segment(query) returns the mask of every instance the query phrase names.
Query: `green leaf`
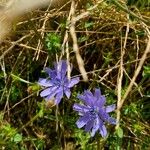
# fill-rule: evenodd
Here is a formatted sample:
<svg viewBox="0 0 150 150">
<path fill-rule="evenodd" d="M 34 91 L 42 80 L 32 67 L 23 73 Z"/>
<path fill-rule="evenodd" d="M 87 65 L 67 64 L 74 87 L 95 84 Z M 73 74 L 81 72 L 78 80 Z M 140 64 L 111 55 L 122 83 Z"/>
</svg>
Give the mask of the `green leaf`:
<svg viewBox="0 0 150 150">
<path fill-rule="evenodd" d="M 92 22 L 85 22 L 85 28 L 89 28 L 92 27 L 94 23 Z"/>
<path fill-rule="evenodd" d="M 123 131 L 121 127 L 118 127 L 117 131 L 116 131 L 119 138 L 123 138 Z"/>
<path fill-rule="evenodd" d="M 20 134 L 16 134 L 13 139 L 14 142 L 18 143 L 18 142 L 22 141 L 22 135 Z"/>
<path fill-rule="evenodd" d="M 150 77 L 150 66 L 144 66 L 144 70 L 142 74 L 144 78 L 145 77 Z"/>
<path fill-rule="evenodd" d="M 42 108 L 39 112 L 39 114 L 38 114 L 41 119 L 44 115 L 44 112 Z"/>
<path fill-rule="evenodd" d="M 53 33 L 49 33 L 49 35 L 48 33 L 45 40 L 47 48 L 49 53 L 55 53 L 60 51 L 61 47 L 61 36 L 57 34 Z"/>
<path fill-rule="evenodd" d="M 78 37 L 78 41 L 79 43 L 84 42 L 88 40 L 88 37 L 84 36 L 79 38 Z"/>
</svg>

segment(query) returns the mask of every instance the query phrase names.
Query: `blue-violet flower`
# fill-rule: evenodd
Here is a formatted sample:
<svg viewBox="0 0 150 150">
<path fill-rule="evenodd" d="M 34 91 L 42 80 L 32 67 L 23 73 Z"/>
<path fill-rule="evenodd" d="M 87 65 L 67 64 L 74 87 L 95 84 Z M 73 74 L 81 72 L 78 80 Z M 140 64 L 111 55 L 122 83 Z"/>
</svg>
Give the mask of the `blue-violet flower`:
<svg viewBox="0 0 150 150">
<path fill-rule="evenodd" d="M 64 94 L 68 97 L 66 98 L 70 98 L 71 93 L 70 88 L 72 87 L 79 82 L 79 77 L 75 77 L 75 78 L 68 79 L 67 74 L 67 64 L 65 60 L 62 60 L 57 63 L 54 63 L 54 69 L 46 68 L 45 67 L 45 72 L 47 73 L 49 77 L 45 79 L 46 78 L 40 78 L 38 82 L 38 84 L 45 88 L 44 89 L 40 94 L 40 96 L 46 99 L 46 100 L 50 100 L 51 98 L 55 98 L 55 104 L 59 104 Z"/>
<path fill-rule="evenodd" d="M 107 131 L 105 126 L 105 122 L 107 122 L 111 124 L 116 124 L 116 120 L 114 118 L 110 117 L 108 113 L 113 111 L 115 109 L 115 105 L 113 104 L 114 105 L 105 106 L 106 100 L 106 99 L 101 93 L 100 89 L 95 89 L 95 91 L 93 95 L 89 90 L 84 91 L 84 93 L 83 95 L 79 95 L 78 98 L 85 104 L 74 104 L 73 109 L 78 112 L 79 112 L 80 117 L 76 123 L 78 128 L 80 128 L 85 127 L 85 131 L 90 132 L 92 137 L 93 137 L 98 130 L 102 137 L 106 137 L 107 135 Z"/>
</svg>

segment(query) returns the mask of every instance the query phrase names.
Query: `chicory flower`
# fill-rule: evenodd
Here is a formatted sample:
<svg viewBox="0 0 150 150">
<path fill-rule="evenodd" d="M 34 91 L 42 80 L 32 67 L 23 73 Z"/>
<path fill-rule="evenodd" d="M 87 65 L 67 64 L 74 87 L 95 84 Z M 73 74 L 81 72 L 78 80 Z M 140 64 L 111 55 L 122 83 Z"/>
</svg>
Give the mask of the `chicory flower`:
<svg viewBox="0 0 150 150">
<path fill-rule="evenodd" d="M 55 104 L 59 104 L 64 95 L 64 94 L 68 97 L 66 98 L 70 98 L 71 94 L 70 88 L 71 88 L 79 82 L 79 77 L 75 77 L 75 78 L 68 79 L 67 74 L 67 64 L 65 60 L 62 60 L 57 63 L 54 63 L 54 69 L 46 68 L 45 67 L 45 72 L 47 73 L 49 77 L 47 78 L 40 78 L 38 82 L 38 84 L 45 88 L 44 89 L 40 94 L 41 97 L 45 98 L 45 100 L 49 100 L 53 98 L 55 98 Z"/>
<path fill-rule="evenodd" d="M 116 120 L 114 118 L 110 117 L 108 113 L 113 111 L 114 109 L 115 111 L 115 105 L 113 104 L 114 105 L 105 106 L 106 100 L 106 99 L 101 93 L 100 89 L 95 89 L 95 91 L 93 95 L 89 90 L 84 91 L 84 93 L 83 95 L 79 95 L 78 98 L 85 104 L 74 104 L 73 109 L 79 113 L 80 117 L 76 123 L 78 128 L 80 128 L 85 127 L 85 131 L 90 132 L 92 137 L 94 136 L 97 131 L 103 136 L 101 137 L 106 137 L 107 135 L 107 131 L 105 125 L 106 122 L 110 124 L 116 124 Z"/>
</svg>

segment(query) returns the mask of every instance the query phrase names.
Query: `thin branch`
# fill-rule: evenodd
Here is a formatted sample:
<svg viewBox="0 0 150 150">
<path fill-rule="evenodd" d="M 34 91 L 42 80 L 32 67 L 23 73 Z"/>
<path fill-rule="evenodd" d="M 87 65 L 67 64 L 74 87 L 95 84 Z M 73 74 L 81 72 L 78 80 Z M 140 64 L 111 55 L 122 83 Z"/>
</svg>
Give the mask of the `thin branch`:
<svg viewBox="0 0 150 150">
<path fill-rule="evenodd" d="M 137 77 L 140 72 L 143 65 L 147 57 L 148 53 L 150 53 L 150 37 L 149 35 L 148 40 L 147 46 L 143 55 L 136 70 L 132 79 L 123 97 L 119 107 L 117 108 L 120 110 L 122 108 L 123 104 L 125 101 L 130 92 L 131 91 Z"/>
<path fill-rule="evenodd" d="M 73 42 L 73 49 L 76 55 L 77 62 L 79 67 L 79 69 L 84 80 L 85 81 L 89 80 L 88 79 L 88 77 L 86 71 L 84 67 L 84 62 L 79 52 L 79 48 L 77 42 L 77 38 L 75 30 L 74 13 L 75 15 L 75 1 L 73 0 L 72 3 L 71 10 L 72 14 L 72 18 L 70 28 L 70 32 Z"/>
</svg>

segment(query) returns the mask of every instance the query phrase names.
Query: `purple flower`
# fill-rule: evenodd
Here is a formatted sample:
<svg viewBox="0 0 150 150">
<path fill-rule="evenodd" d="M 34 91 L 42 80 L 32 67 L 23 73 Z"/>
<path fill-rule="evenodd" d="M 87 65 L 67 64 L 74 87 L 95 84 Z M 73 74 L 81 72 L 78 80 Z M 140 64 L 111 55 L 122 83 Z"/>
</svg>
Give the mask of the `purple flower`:
<svg viewBox="0 0 150 150">
<path fill-rule="evenodd" d="M 49 99 L 55 98 L 55 104 L 59 104 L 64 94 L 68 97 L 66 98 L 70 98 L 71 93 L 70 88 L 72 87 L 79 82 L 79 77 L 72 78 L 69 80 L 67 76 L 67 64 L 65 60 L 62 60 L 57 63 L 54 63 L 54 69 L 46 68 L 45 67 L 45 71 L 49 76 L 49 77 L 45 79 L 46 78 L 40 78 L 38 82 L 38 84 L 45 88 L 44 89 L 40 94 L 40 96 L 45 98 L 47 100 L 51 100 Z"/>
<path fill-rule="evenodd" d="M 81 116 L 76 123 L 78 128 L 80 128 L 85 127 L 85 131 L 90 132 L 92 137 L 94 136 L 97 131 L 103 136 L 101 137 L 106 137 L 107 133 L 106 127 L 105 126 L 105 122 L 109 123 L 110 124 L 116 124 L 116 120 L 114 118 L 110 117 L 108 113 L 113 111 L 115 109 L 115 105 L 113 104 L 114 105 L 105 106 L 106 100 L 106 99 L 101 93 L 100 89 L 95 89 L 94 95 L 88 90 L 83 92 L 85 93 L 83 95 L 79 95 L 78 98 L 83 101 L 84 104 L 74 104 L 73 109 L 78 112 L 79 112 L 80 117 Z"/>
</svg>

